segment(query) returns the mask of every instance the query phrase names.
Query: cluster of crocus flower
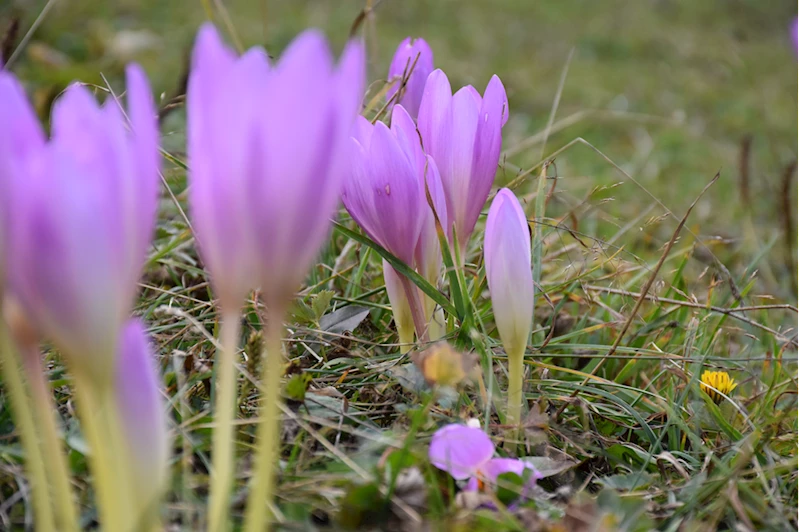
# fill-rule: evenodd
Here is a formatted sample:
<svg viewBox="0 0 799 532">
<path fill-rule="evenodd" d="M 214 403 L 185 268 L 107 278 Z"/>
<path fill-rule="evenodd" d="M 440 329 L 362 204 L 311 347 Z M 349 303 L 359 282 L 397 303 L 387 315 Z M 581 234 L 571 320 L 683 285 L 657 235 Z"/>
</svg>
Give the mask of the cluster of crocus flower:
<svg viewBox="0 0 799 532">
<path fill-rule="evenodd" d="M 17 79 L 9 72 L 0 72 L 0 183 L 2 190 L 2 278 L 0 296 L 10 339 L 3 344 L 4 365 L 12 375 L 11 346 L 20 355 L 39 426 L 40 450 L 56 505 L 54 522 L 40 522 L 38 529 L 77 529 L 70 487 L 55 422 L 39 359 L 38 340 L 43 337 L 58 347 L 74 377 L 80 419 L 89 443 L 102 519 L 110 529 L 121 529 L 132 521 L 146 524 L 152 517 L 152 503 L 158 499 L 166 478 L 168 442 L 166 420 L 154 358 L 143 324 L 129 320 L 135 298 L 137 283 L 155 223 L 159 165 L 156 116 L 152 95 L 143 71 L 134 65 L 127 69 L 126 113 L 114 96 L 99 107 L 90 90 L 78 84 L 71 85 L 52 107 L 51 136 L 47 139 Z M 46 496 L 40 506 L 49 505 L 43 485 L 34 488 Z"/>
<path fill-rule="evenodd" d="M 398 46 L 389 70 L 388 103 L 393 105 L 389 127 L 360 117 L 354 128 L 350 175 L 342 195 L 344 206 L 367 235 L 435 286 L 441 274 L 442 257 L 438 234 L 439 227 L 462 268 L 469 240 L 492 187 L 501 153 L 502 129 L 508 118 L 508 103 L 504 87 L 496 75 L 491 78 L 482 96 L 473 86 L 465 86 L 453 94 L 449 81 L 442 69 L 433 70 L 433 52 L 423 39 L 407 39 Z M 521 418 L 524 353 L 532 326 L 534 288 L 531 270 L 531 240 L 526 217 L 512 191 L 503 188 L 497 195 L 488 214 L 484 246 L 486 275 L 491 295 L 495 321 L 509 360 L 508 423 L 517 425 Z M 436 315 L 434 302 L 384 261 L 384 278 L 403 352 L 410 350 L 414 332 L 420 341 L 435 340 L 444 335 L 442 319 Z"/>
<path fill-rule="evenodd" d="M 464 491 L 478 491 L 490 493 L 497 487 L 499 476 L 508 473 L 519 476 L 523 479 L 519 500 L 527 498 L 535 484 L 543 476 L 531 464 L 521 459 L 494 457 L 495 447 L 489 436 L 481 429 L 477 420 L 471 419 L 466 425 L 454 424 L 444 426 L 435 432 L 430 443 L 428 453 L 430 461 L 435 467 L 448 473 L 456 480 L 465 482 Z"/>
<path fill-rule="evenodd" d="M 462 262 L 468 241 L 494 181 L 501 148 L 501 130 L 508 118 L 507 96 L 498 77 L 493 76 L 483 95 L 470 85 L 453 94 L 447 77 L 441 69 L 433 70 L 433 52 L 424 40 L 407 38 L 398 46 L 389 70 L 388 103 L 392 105 L 390 127 L 360 118 L 354 129 L 350 178 L 345 184 L 342 200 L 352 217 L 371 238 L 425 278 L 434 287 L 441 276 L 442 257 L 438 234 L 439 226 L 450 244 L 457 246 Z M 410 349 L 414 333 L 420 341 L 435 340 L 444 335 L 443 319 L 432 301 L 384 261 L 384 280 L 404 353 Z"/>
</svg>

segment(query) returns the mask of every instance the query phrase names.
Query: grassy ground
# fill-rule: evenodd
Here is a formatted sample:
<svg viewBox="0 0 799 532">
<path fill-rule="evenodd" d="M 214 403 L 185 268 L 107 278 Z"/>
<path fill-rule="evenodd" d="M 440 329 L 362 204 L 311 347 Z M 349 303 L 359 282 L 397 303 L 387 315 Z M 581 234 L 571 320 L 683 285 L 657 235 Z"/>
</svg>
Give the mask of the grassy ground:
<svg viewBox="0 0 799 532">
<path fill-rule="evenodd" d="M 477 385 L 432 394 L 399 351 L 376 254 L 337 230 L 304 286 L 287 334 L 289 401 L 285 417 L 279 507 L 286 530 L 321 528 L 418 529 L 447 521 L 452 529 L 547 530 L 793 530 L 797 526 L 796 205 L 797 58 L 787 34 L 795 4 L 753 1 L 528 2 L 523 0 L 407 2 L 385 0 L 363 26 L 370 46 L 370 80 L 383 78 L 395 44 L 407 34 L 425 36 L 455 85 L 474 83 L 480 90 L 495 72 L 508 88 L 511 112 L 498 184 L 512 183 L 540 227 L 542 272 L 526 384 L 529 413 L 521 442 L 509 442 L 501 410 L 488 409 Z M 175 200 L 164 190 L 159 228 L 137 308 L 157 340 L 175 425 L 174 476 L 164 520 L 175 528 L 196 529 L 204 516 L 212 414 L 209 410 L 217 313 L 179 205 L 185 209 L 185 170 L 167 161 L 166 179 Z M 134 59 L 143 63 L 165 104 L 176 92 L 195 28 L 207 15 L 201 2 L 116 1 L 58 1 L 13 66 L 45 117 L 52 97 L 74 78 L 118 87 L 124 62 Z M 453 484 L 426 461 L 426 443 L 438 425 L 478 416 L 499 445 L 518 455 L 536 456 L 547 474 L 533 502 L 513 513 L 478 512 L 456 497 Z M 363 1 L 225 2 L 235 37 L 246 46 L 263 43 L 275 55 L 305 25 L 324 27 L 339 50 Z M 453 344 L 476 354 L 504 390 L 504 356 L 493 328 L 477 233 L 469 251 L 466 283 L 473 334 L 452 330 Z M 0 520 L 21 525 L 30 511 L 21 485 L 20 450 L 4 395 L 0 395 Z M 61 407 L 87 524 L 94 516 L 77 426 L 70 409 L 70 383 L 55 355 L 48 353 L 55 396 Z M 724 369 L 740 383 L 730 400 L 715 406 L 698 388 L 703 369 Z M 184 161 L 185 118 L 179 105 L 163 122 L 164 146 L 177 161 Z M 40 13 L 44 3 L 0 3 L 0 30 L 18 14 L 21 37 Z M 257 376 L 259 335 L 256 312 L 248 311 L 242 340 L 246 373 Z M 240 379 L 240 443 L 250 439 L 257 393 L 245 375 Z M 243 442 L 238 449 L 237 516 L 241 513 L 251 448 Z M 546 212 L 535 211 L 541 161 L 555 158 L 548 170 Z M 721 175 L 697 203 L 673 248 L 666 247 L 687 209 L 718 171 Z M 794 304 L 794 307 L 729 312 L 730 308 Z M 635 306 L 651 278 L 646 300 Z M 344 312 L 356 316 L 342 325 Z M 356 228 L 343 213 L 344 226 Z"/>
</svg>

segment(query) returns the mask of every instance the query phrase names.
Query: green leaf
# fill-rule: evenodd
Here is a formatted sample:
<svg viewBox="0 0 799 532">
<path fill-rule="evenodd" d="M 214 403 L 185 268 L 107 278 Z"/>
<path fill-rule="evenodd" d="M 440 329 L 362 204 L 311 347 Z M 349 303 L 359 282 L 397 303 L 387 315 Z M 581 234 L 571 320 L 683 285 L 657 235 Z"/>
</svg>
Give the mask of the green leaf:
<svg viewBox="0 0 799 532">
<path fill-rule="evenodd" d="M 604 477 L 597 477 L 597 482 L 607 487 L 619 490 L 630 491 L 648 486 L 654 481 L 655 476 L 651 474 L 641 473 L 631 473 L 629 474 L 621 474 Z"/>
<path fill-rule="evenodd" d="M 507 472 L 497 476 L 497 490 L 496 494 L 498 499 L 506 506 L 510 505 L 518 499 L 524 488 L 524 479 L 519 475 L 512 472 Z"/>
<path fill-rule="evenodd" d="M 384 248 L 367 237 L 349 229 L 343 225 L 334 221 L 333 223 L 336 230 L 345 236 L 354 240 L 374 250 L 375 252 L 392 265 L 397 272 L 405 276 L 446 311 L 453 315 L 458 315 L 451 303 L 447 298 L 420 275 L 399 259 Z"/>
<path fill-rule="evenodd" d="M 341 526 L 348 529 L 357 529 L 368 523 L 371 529 L 377 522 L 381 522 L 384 518 L 386 510 L 386 500 L 381 494 L 378 485 L 374 483 L 356 484 L 350 486 L 341 502 L 340 510 L 337 519 Z"/>
<path fill-rule="evenodd" d="M 285 393 L 290 399 L 301 402 L 305 400 L 306 391 L 312 379 L 311 375 L 307 373 L 302 373 L 293 375 L 286 384 L 285 389 Z"/>
<path fill-rule="evenodd" d="M 326 312 L 335 293 L 330 290 L 323 290 L 311 296 L 311 308 L 317 322 Z"/>
<path fill-rule="evenodd" d="M 709 412 L 723 432 L 733 441 L 740 441 L 743 437 L 740 431 L 739 431 L 728 422 L 721 410 L 706 393 L 700 393 L 701 396 Z"/>
</svg>

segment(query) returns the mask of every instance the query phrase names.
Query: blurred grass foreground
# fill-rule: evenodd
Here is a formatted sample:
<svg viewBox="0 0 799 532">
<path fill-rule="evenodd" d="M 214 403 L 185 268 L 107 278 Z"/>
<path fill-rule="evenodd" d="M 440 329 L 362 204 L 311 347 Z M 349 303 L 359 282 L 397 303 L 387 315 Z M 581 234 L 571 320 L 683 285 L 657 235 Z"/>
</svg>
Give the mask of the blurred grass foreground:
<svg viewBox="0 0 799 532">
<path fill-rule="evenodd" d="M 189 53 L 199 24 L 210 19 L 239 50 L 261 44 L 275 58 L 304 27 L 320 27 L 340 53 L 356 21 L 368 51 L 368 100 L 381 92 L 396 44 L 408 35 L 425 38 L 455 88 L 471 83 L 481 90 L 495 73 L 507 88 L 510 111 L 495 188 L 510 185 L 541 235 L 541 277 L 525 384 L 526 413 L 519 445 L 543 475 L 530 502 L 504 512 L 479 506 L 429 463 L 426 450 L 432 434 L 443 425 L 479 418 L 499 450 L 511 440 L 499 417 L 480 400 L 490 379 L 462 388 L 431 389 L 424 360 L 415 366 L 400 354 L 377 254 L 344 231 L 357 228 L 341 209 L 340 223 L 302 289 L 287 326 L 282 448 L 275 516 L 280 529 L 449 530 L 796 530 L 797 496 L 797 50 L 789 31 L 796 14 L 795 2 L 641 0 L 608 2 L 500 0 L 337 0 L 117 0 L 0 0 L 0 49 L 46 125 L 53 100 L 75 79 L 94 85 L 98 94 L 122 89 L 125 64 L 136 60 L 147 72 L 157 97 L 165 162 L 158 227 L 136 307 L 156 341 L 174 435 L 170 488 L 161 517 L 165 531 L 204 528 L 211 452 L 213 357 L 218 316 L 186 217 L 186 117 L 183 105 Z M 258 375 L 261 334 L 257 303 L 251 302 L 243 319 L 233 516 L 240 522 L 250 473 L 258 391 L 248 376 Z M 0 529 L 32 527 L 22 450 L 4 386 L 0 390 Z M 92 528 L 97 518 L 79 424 L 73 414 L 71 381 L 55 351 L 46 351 L 46 370 L 63 429 L 83 527 Z M 481 337 L 455 341 L 463 351 L 480 353 L 485 374 L 505 383 L 505 356 L 494 333 L 479 240 L 473 238 L 464 269 Z M 708 390 L 703 371 L 724 371 L 725 397 Z M 684 214 L 700 197 L 672 248 L 666 248 Z M 534 209 L 540 193 L 546 193 L 545 214 Z M 666 249 L 663 265 L 646 285 Z M 636 309 L 628 331 L 621 328 Z"/>
</svg>

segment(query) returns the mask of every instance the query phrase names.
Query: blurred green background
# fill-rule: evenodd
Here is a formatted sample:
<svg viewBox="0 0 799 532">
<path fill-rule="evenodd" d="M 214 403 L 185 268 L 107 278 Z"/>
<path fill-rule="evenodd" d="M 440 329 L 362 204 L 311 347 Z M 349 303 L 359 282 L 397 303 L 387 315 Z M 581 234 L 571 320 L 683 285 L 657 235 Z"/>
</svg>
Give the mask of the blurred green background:
<svg viewBox="0 0 799 532">
<path fill-rule="evenodd" d="M 739 278 L 758 270 L 759 290 L 789 301 L 795 301 L 794 236 L 785 233 L 796 224 L 796 176 L 789 170 L 797 155 L 797 55 L 789 36 L 789 22 L 797 15 L 794 1 L 725 0 L 721 1 L 633 0 L 586 1 L 473 0 L 386 0 L 379 3 L 360 29 L 368 40 L 371 82 L 384 78 L 395 45 L 407 35 L 424 37 L 434 49 L 436 65 L 446 70 L 454 86 L 473 83 L 481 92 L 493 72 L 506 83 L 512 117 L 505 131 L 506 163 L 497 180 L 500 184 L 577 137 L 585 139 L 632 176 L 647 190 L 629 181 L 606 160 L 586 146 L 577 145 L 557 156 L 557 196 L 548 216 L 575 214 L 570 224 L 582 232 L 607 241 L 628 223 L 635 225 L 620 242 L 640 255 L 659 249 L 677 225 L 652 198 L 656 197 L 679 217 L 714 174 L 721 170 L 721 179 L 700 202 L 688 225 Z M 229 41 L 249 46 L 260 44 L 276 57 L 295 34 L 310 25 L 323 28 L 339 51 L 366 0 L 191 0 L 54 1 L 12 68 L 25 82 L 41 113 L 46 116 L 50 100 L 73 78 L 104 85 L 102 74 L 119 90 L 124 63 L 134 60 L 145 66 L 157 94 L 167 100 L 177 91 L 196 28 L 210 16 L 227 32 Z M 0 32 L 19 17 L 19 41 L 47 5 L 41 0 L 0 0 Z M 165 145 L 178 154 L 183 150 L 183 117 L 179 110 L 164 123 Z M 568 68 L 554 121 L 556 126 L 545 145 L 524 140 L 545 130 L 566 64 Z M 742 173 L 748 174 L 750 202 L 743 201 Z M 516 191 L 522 196 L 534 190 L 530 181 Z"/>
</svg>

